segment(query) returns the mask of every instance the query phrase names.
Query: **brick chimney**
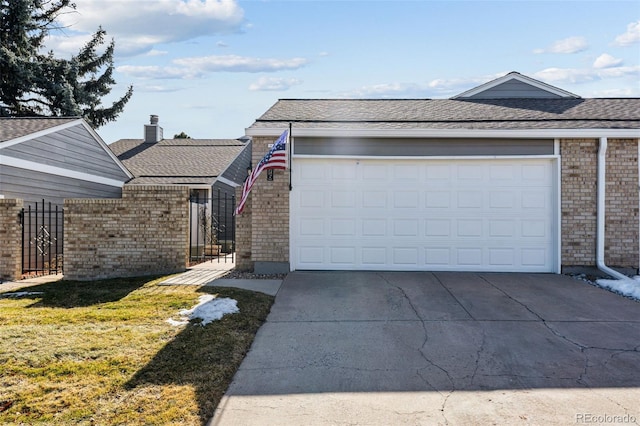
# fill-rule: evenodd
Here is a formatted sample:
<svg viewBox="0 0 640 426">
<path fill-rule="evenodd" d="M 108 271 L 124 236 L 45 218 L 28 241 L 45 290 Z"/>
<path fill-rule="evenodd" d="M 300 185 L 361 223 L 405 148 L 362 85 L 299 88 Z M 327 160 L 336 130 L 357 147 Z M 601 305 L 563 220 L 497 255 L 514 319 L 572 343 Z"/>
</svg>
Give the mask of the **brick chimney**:
<svg viewBox="0 0 640 426">
<path fill-rule="evenodd" d="M 158 124 L 159 119 L 157 115 L 150 115 L 150 124 L 144 126 L 144 143 L 155 143 L 161 141 L 163 138 L 163 129 Z"/>
</svg>

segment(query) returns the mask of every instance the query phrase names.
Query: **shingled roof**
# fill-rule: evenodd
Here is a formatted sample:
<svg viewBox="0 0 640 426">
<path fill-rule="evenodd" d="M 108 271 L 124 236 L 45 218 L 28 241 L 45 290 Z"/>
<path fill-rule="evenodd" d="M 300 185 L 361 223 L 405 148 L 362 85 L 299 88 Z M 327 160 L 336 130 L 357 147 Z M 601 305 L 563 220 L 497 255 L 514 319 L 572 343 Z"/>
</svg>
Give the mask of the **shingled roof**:
<svg viewBox="0 0 640 426">
<path fill-rule="evenodd" d="M 24 118 L 18 117 L 5 118 L 5 117 L 0 119 L 0 142 L 3 142 L 15 139 L 65 124 L 70 122 L 79 120 L 79 117 L 66 117 L 62 118 L 54 117 L 28 117 Z"/>
<path fill-rule="evenodd" d="M 149 143 L 142 140 L 123 139 L 108 145 L 135 177 L 129 184 L 169 184 L 212 185 L 214 182 L 247 146 L 243 141 L 232 139 L 166 139 L 153 143 Z"/>
<path fill-rule="evenodd" d="M 281 99 L 254 122 L 250 129 L 284 128 L 290 123 L 299 123 L 302 128 L 380 129 L 595 129 L 640 129 L 640 98 L 573 98 L 555 99 L 511 98 L 507 99 Z"/>
</svg>

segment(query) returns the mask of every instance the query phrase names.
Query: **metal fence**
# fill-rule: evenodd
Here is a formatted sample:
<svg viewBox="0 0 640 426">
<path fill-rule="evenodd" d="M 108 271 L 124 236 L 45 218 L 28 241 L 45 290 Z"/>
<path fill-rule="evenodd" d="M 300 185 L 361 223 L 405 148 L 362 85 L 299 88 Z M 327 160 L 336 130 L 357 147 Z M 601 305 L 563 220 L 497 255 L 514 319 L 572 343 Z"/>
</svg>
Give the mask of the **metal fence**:
<svg viewBox="0 0 640 426">
<path fill-rule="evenodd" d="M 235 196 L 224 193 L 219 190 L 214 193 L 212 198 L 207 198 L 196 196 L 190 198 L 190 251 L 189 256 L 191 262 L 201 262 L 207 260 L 222 262 L 234 262 L 235 250 L 235 218 L 233 214 L 235 207 Z"/>
<path fill-rule="evenodd" d="M 41 202 L 30 204 L 23 208 L 20 216 L 22 228 L 22 273 L 28 275 L 63 274 L 63 240 L 64 222 L 62 206 L 53 205 L 43 199 Z"/>
</svg>

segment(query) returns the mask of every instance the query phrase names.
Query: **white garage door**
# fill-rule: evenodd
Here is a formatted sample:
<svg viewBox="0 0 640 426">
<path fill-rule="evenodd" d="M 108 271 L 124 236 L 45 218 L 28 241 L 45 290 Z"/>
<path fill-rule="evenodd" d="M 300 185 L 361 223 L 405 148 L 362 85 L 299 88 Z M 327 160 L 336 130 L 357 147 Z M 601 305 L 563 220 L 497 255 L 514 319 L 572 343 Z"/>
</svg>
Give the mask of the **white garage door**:
<svg viewBox="0 0 640 426">
<path fill-rule="evenodd" d="M 291 194 L 291 262 L 294 270 L 397 270 L 504 271 L 556 272 L 554 159 L 428 160 L 368 160 L 295 158 L 293 162 L 293 190 Z"/>
</svg>

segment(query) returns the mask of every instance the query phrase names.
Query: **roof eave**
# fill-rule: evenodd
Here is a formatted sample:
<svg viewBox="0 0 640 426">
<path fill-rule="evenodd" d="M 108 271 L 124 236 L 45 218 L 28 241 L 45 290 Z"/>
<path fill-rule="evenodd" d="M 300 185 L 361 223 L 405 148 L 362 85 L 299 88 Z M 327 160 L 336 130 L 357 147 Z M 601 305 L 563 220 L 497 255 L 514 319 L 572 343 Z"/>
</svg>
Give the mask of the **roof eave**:
<svg viewBox="0 0 640 426">
<path fill-rule="evenodd" d="M 375 129 L 311 128 L 297 127 L 293 125 L 291 137 L 355 137 L 384 138 L 388 137 L 403 138 L 499 138 L 530 138 L 534 137 L 547 138 L 598 138 L 602 137 L 619 138 L 640 138 L 640 129 L 611 129 L 603 128 L 581 129 Z M 282 128 L 246 128 L 246 134 L 250 136 L 280 136 Z"/>
</svg>

